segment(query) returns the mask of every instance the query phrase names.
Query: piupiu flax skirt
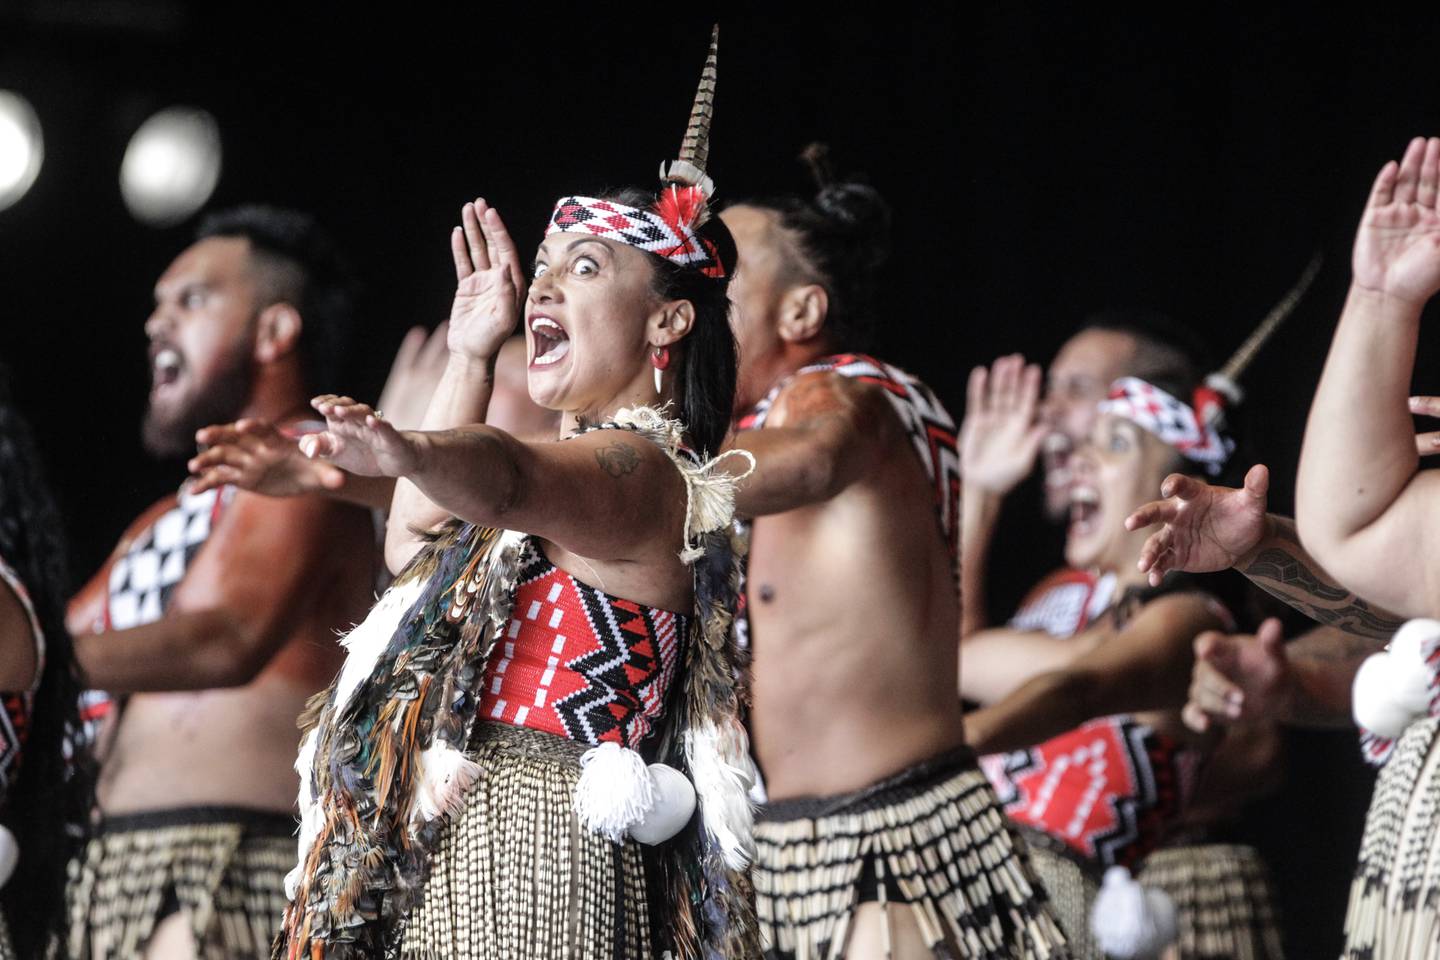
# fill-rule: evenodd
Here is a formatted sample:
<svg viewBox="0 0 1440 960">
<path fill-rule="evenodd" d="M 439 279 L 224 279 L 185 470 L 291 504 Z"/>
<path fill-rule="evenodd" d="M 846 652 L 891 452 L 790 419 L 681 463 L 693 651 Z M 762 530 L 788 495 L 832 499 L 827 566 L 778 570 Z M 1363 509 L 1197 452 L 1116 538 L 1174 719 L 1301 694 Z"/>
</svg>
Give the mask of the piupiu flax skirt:
<svg viewBox="0 0 1440 960">
<path fill-rule="evenodd" d="M 969 750 L 957 750 L 932 759 L 865 789 L 845 796 L 780 801 L 763 809 L 756 825 L 757 857 L 754 873 L 758 914 L 767 957 L 800 960 L 844 957 L 852 913 L 861 901 L 878 900 L 887 911 L 911 910 L 925 940 L 936 955 L 970 958 L 1068 958 L 1070 954 L 1046 898 L 1029 865 L 1025 847 L 999 809 L 990 786 Z"/>
<path fill-rule="evenodd" d="M 284 876 L 296 863 L 295 820 L 289 815 L 235 808 L 202 807 L 177 809 L 105 818 L 79 858 L 70 864 L 67 894 L 69 917 L 68 951 L 73 960 L 128 960 L 140 957 L 159 921 L 178 911 L 187 917 L 199 957 L 208 960 L 235 960 L 250 957 L 267 960 L 285 909 Z"/>
<path fill-rule="evenodd" d="M 525 728 L 489 722 L 477 725 L 471 754 L 486 772 L 468 794 L 466 809 L 450 824 L 436 854 L 420 902 L 406 922 L 400 956 L 420 960 L 492 960 L 496 958 L 564 958 L 570 960 L 629 960 L 656 956 L 641 847 L 632 841 L 617 845 L 580 827 L 572 808 L 584 744 Z"/>
<path fill-rule="evenodd" d="M 1268 872 L 1252 847 L 1226 844 L 1196 844 L 1162 848 L 1149 854 L 1141 863 L 1136 878 L 1143 886 L 1164 891 L 1175 905 L 1179 937 L 1176 955 L 1182 960 L 1284 960 Z M 1033 865 L 1054 906 L 1055 914 L 1077 960 L 1105 960 L 1090 931 L 1090 915 L 1100 886 L 1101 866 L 1087 863 L 1054 838 L 1028 828 L 1020 830 L 1030 847 Z"/>
<path fill-rule="evenodd" d="M 1440 957 L 1440 742 L 1436 742 L 1440 719 L 1426 718 L 1413 722 L 1400 738 L 1378 778 L 1365 824 L 1346 920 L 1346 946 L 1343 956 L 1349 960 L 1433 960 Z"/>
<path fill-rule="evenodd" d="M 1137 878 L 1142 885 L 1164 891 L 1176 905 L 1180 960 L 1283 960 L 1284 954 L 1268 870 L 1254 847 L 1233 844 L 1203 843 L 1162 848 L 1149 854 L 1142 863 Z"/>
</svg>

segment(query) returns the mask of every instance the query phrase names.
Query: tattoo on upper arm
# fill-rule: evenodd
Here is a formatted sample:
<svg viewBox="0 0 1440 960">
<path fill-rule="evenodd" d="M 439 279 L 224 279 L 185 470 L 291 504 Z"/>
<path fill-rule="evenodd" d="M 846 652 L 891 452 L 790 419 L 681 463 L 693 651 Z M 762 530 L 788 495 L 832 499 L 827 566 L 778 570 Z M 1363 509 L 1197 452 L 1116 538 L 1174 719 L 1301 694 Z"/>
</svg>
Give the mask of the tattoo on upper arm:
<svg viewBox="0 0 1440 960">
<path fill-rule="evenodd" d="M 817 377 L 802 380 L 787 390 L 784 396 L 784 422 L 787 427 L 811 427 L 820 422 L 836 419 L 841 416 L 842 405 L 837 398 L 835 387 L 827 378 Z"/>
<path fill-rule="evenodd" d="M 1261 551 L 1242 572 L 1265 590 L 1316 621 L 1356 635 L 1376 639 L 1388 639 L 1404 621 L 1377 612 L 1363 599 L 1344 589 L 1324 582 L 1299 558 L 1280 548 L 1268 548 Z"/>
<path fill-rule="evenodd" d="M 595 457 L 601 469 L 613 478 L 619 478 L 633 473 L 640 463 L 640 455 L 632 446 L 617 440 L 595 451 Z"/>
</svg>

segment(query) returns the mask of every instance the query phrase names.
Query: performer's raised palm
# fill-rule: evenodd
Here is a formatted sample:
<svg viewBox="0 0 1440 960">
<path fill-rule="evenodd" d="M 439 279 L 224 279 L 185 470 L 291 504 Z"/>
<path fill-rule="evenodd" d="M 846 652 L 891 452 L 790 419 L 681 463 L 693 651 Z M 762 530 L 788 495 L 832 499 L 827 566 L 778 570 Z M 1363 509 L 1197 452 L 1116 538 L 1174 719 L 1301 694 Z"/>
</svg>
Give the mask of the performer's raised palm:
<svg viewBox="0 0 1440 960">
<path fill-rule="evenodd" d="M 456 292 L 449 321 L 447 344 L 452 354 L 485 360 L 491 359 L 515 329 L 526 287 L 518 252 L 499 214 L 481 198 L 462 208 L 462 226 L 454 228 L 451 235 L 451 246 L 457 280 Z"/>
<path fill-rule="evenodd" d="M 1354 283 L 1358 287 L 1421 305 L 1440 290 L 1440 213 L 1437 209 L 1437 195 L 1440 191 L 1440 138 L 1416 138 L 1410 143 L 1400 163 L 1388 162 L 1378 175 L 1358 229 L 1353 254 Z"/>
<path fill-rule="evenodd" d="M 998 494 L 1006 494 L 1022 481 L 1033 469 L 1045 428 L 1037 419 L 1040 388 L 1040 370 L 1038 366 L 1027 366 L 1019 354 L 998 358 L 989 372 L 983 366 L 972 369 L 967 388 L 967 406 L 960 433 L 961 470 L 965 483 Z"/>
<path fill-rule="evenodd" d="M 343 396 L 323 395 L 311 400 L 312 405 L 327 421 L 327 430 L 301 438 L 300 447 L 307 457 L 325 459 L 349 472 L 361 475 L 399 477 L 412 470 L 418 462 L 418 444 L 413 433 L 398 430 L 370 406 Z"/>
<path fill-rule="evenodd" d="M 1125 520 L 1127 530 L 1136 530 L 1159 523 L 1163 527 L 1147 539 L 1141 550 L 1137 568 L 1148 573 L 1151 585 L 1158 586 L 1165 573 L 1172 570 L 1200 573 L 1224 570 L 1255 548 L 1267 531 L 1268 468 L 1257 464 L 1246 474 L 1243 489 L 1212 486 L 1192 477 L 1172 473 L 1161 485 L 1162 500 L 1147 503 Z"/>
</svg>

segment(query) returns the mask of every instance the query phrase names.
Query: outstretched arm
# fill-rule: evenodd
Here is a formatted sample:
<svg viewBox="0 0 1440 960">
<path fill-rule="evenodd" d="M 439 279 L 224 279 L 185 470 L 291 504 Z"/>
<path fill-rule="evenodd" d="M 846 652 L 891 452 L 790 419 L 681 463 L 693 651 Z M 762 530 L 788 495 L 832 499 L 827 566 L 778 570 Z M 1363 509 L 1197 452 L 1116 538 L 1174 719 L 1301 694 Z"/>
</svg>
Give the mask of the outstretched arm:
<svg viewBox="0 0 1440 960">
<path fill-rule="evenodd" d="M 737 487 L 736 514 L 752 517 L 780 513 L 829 500 L 869 471 L 901 428 L 895 414 L 878 389 L 825 371 L 798 376 L 777 398 L 764 428 L 734 435 L 727 447 L 751 452 L 754 457 L 754 471 Z M 737 469 L 749 469 L 749 464 L 732 457 Z"/>
<path fill-rule="evenodd" d="M 1364 659 L 1381 649 L 1382 644 L 1327 627 L 1317 627 L 1286 645 L 1278 619 L 1266 619 L 1255 636 L 1208 631 L 1195 639 L 1195 663 L 1189 695 L 1183 715 L 1187 725 L 1201 733 L 1215 723 L 1231 724 L 1273 720 L 1308 727 L 1351 726 L 1351 689 L 1355 675 Z"/>
<path fill-rule="evenodd" d="M 1152 601 L 1123 629 L 1064 668 L 1035 677 L 1000 702 L 965 715 L 967 741 L 981 753 L 1019 749 L 1043 742 L 1094 718 L 1115 713 L 1179 708 L 1184 704 L 1193 661 L 1191 641 L 1196 634 L 1222 625 L 1208 598 L 1198 594 L 1175 594 Z"/>
<path fill-rule="evenodd" d="M 541 536 L 582 557 L 615 561 L 655 561 L 663 552 L 678 553 L 686 500 L 684 481 L 665 453 L 653 443 L 624 430 L 597 430 L 568 440 L 528 443 L 482 423 L 443 431 L 399 431 L 367 406 L 346 398 L 321 397 L 314 403 L 327 418 L 328 430 L 303 438 L 309 450 L 357 473 L 404 478 L 424 500 L 448 515 L 487 526 L 510 528 Z"/>
<path fill-rule="evenodd" d="M 297 439 L 283 434 L 267 421 L 247 417 L 232 424 L 208 426 L 198 431 L 195 438 L 204 449 L 187 463 L 192 475 L 190 491 L 197 494 L 229 484 L 244 490 L 272 497 L 287 497 L 316 494 L 374 509 L 388 510 L 394 491 L 394 479 L 350 474 L 326 462 L 307 458 L 301 451 Z"/>
<path fill-rule="evenodd" d="M 1440 474 L 1420 472 L 1408 400 L 1422 308 L 1440 287 L 1440 212 L 1436 212 L 1440 182 L 1440 138 L 1412 140 L 1400 164 L 1387 163 L 1376 180 L 1357 233 L 1352 262 L 1353 279 L 1307 423 L 1297 486 L 1297 518 L 1300 535 L 1315 558 L 1344 585 L 1407 617 L 1435 616 L 1440 604 Z"/>
<path fill-rule="evenodd" d="M 962 474 L 961 585 L 961 638 L 989 625 L 985 599 L 988 554 L 1004 499 L 1033 469 L 1045 431 L 1037 418 L 1042 373 L 1037 365 L 1026 365 L 1022 356 L 1017 354 L 996 360 L 991 370 L 976 366 L 969 376 L 965 417 L 960 430 L 960 458 Z"/>
<path fill-rule="evenodd" d="M 1148 572 L 1151 584 L 1156 586 L 1170 569 L 1202 574 L 1233 567 L 1261 588 L 1317 622 L 1367 638 L 1387 638 L 1403 621 L 1342 587 L 1305 551 L 1295 533 L 1293 521 L 1266 512 L 1269 475 L 1264 464 L 1250 468 L 1242 489 L 1211 486 L 1196 478 L 1176 474 L 1166 478 L 1160 491 L 1166 499 L 1144 505 L 1126 520 L 1127 530 L 1158 524 L 1162 527 L 1145 541 L 1138 562 L 1139 569 Z"/>
</svg>

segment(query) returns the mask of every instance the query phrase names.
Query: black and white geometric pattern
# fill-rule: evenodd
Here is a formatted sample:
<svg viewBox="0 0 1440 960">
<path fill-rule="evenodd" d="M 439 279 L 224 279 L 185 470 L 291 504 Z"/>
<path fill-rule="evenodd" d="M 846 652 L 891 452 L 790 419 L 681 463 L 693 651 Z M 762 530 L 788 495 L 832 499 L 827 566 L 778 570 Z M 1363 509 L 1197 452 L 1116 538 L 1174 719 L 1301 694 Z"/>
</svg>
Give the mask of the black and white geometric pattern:
<svg viewBox="0 0 1440 960">
<path fill-rule="evenodd" d="M 1203 422 L 1196 410 L 1164 390 L 1138 378 L 1127 377 L 1116 380 L 1111 386 L 1108 397 L 1099 406 L 1100 412 L 1113 414 L 1130 420 L 1154 435 L 1189 459 L 1202 464 L 1210 475 L 1217 475 L 1233 450 L 1233 441 L 1220 435 L 1208 418 Z"/>
</svg>

